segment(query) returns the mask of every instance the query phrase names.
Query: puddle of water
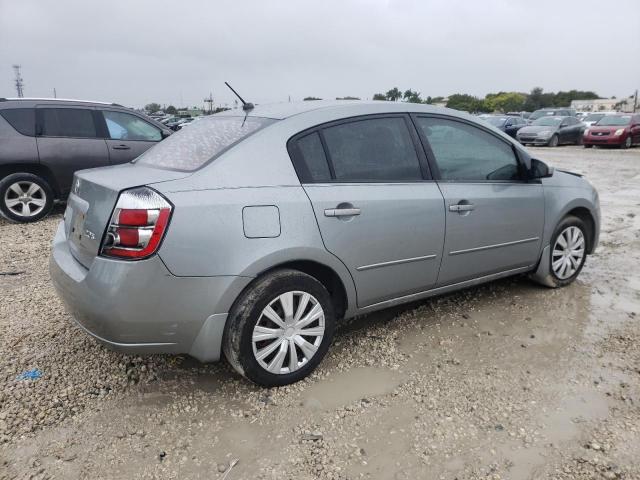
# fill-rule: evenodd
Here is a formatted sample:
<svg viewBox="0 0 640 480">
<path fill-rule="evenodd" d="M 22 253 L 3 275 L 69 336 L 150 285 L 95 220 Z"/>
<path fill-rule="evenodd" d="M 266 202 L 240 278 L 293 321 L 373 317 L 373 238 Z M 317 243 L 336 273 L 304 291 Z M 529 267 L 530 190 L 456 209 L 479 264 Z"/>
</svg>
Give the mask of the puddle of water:
<svg viewBox="0 0 640 480">
<path fill-rule="evenodd" d="M 361 398 L 383 395 L 391 392 L 401 383 L 402 377 L 399 373 L 389 370 L 365 367 L 350 370 L 333 375 L 324 380 L 313 385 L 303 395 L 302 402 L 305 407 L 322 410 L 333 409 L 353 402 Z"/>
</svg>

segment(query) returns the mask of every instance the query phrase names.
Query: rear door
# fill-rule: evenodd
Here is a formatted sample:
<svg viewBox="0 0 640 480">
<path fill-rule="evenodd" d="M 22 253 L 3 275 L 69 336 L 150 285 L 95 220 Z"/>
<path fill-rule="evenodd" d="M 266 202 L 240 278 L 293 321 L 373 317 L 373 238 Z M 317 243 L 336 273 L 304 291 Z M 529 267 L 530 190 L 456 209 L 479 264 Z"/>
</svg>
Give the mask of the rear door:
<svg viewBox="0 0 640 480">
<path fill-rule="evenodd" d="M 446 232 L 442 262 L 437 282 L 440 287 L 479 277 L 535 264 L 538 260 L 544 223 L 544 194 L 540 181 L 530 183 L 524 180 L 522 165 L 511 143 L 488 131 L 468 122 L 440 116 L 416 116 L 415 121 L 427 149 L 433 171 L 444 196 L 446 212 Z"/>
<path fill-rule="evenodd" d="M 91 107 L 67 106 L 38 106 L 36 110 L 36 126 L 37 140 L 40 162 L 51 170 L 61 191 L 62 196 L 66 196 L 70 190 L 73 173 L 77 170 L 109 165 L 109 156 L 104 138 L 100 135 L 95 117 L 96 113 L 95 109 Z"/>
<path fill-rule="evenodd" d="M 429 289 L 436 282 L 444 238 L 444 218 L 443 199 L 436 183 L 430 179 L 424 155 L 408 117 L 404 115 L 385 115 L 360 117 L 323 126 L 317 130 L 305 132 L 289 141 L 289 150 L 304 188 L 311 201 L 326 249 L 347 265 L 356 285 L 358 307 L 364 307 L 393 298 Z"/>
<path fill-rule="evenodd" d="M 159 128 L 144 120 L 136 115 L 120 111 L 104 109 L 99 111 L 100 118 L 109 153 L 109 159 L 111 164 L 117 164 L 126 163 L 136 158 L 150 148 L 162 140 L 162 133 Z"/>
</svg>

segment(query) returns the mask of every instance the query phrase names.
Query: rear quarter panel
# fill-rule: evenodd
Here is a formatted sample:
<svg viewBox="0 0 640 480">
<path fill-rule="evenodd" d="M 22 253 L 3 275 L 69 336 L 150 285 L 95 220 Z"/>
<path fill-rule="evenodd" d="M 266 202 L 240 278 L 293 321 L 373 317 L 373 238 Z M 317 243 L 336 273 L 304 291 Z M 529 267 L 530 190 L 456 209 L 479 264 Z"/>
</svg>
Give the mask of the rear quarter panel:
<svg viewBox="0 0 640 480">
<path fill-rule="evenodd" d="M 39 163 L 39 159 L 36 141 L 35 137 L 28 136 L 20 134 L 0 115 L 0 168 L 5 165 L 28 164 L 35 164 Z"/>
</svg>

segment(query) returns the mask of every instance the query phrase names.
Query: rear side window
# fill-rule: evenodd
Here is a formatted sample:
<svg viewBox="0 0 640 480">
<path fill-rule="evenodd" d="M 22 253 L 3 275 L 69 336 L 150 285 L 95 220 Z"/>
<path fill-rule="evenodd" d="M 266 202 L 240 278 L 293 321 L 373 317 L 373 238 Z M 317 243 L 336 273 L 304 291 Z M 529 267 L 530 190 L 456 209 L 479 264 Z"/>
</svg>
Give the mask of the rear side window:
<svg viewBox="0 0 640 480">
<path fill-rule="evenodd" d="M 511 146 L 492 135 L 477 127 L 460 122 L 436 118 L 418 117 L 417 122 L 418 126 L 426 137 L 433 153 L 440 172 L 441 179 L 445 181 L 510 181 L 519 180 L 519 170 L 517 158 Z"/>
<path fill-rule="evenodd" d="M 421 168 L 415 148 L 404 118 L 400 117 L 389 117 L 355 121 L 322 129 L 330 161 L 333 167 L 335 179 L 339 181 L 370 182 L 409 181 L 422 180 Z"/>
<path fill-rule="evenodd" d="M 253 133 L 275 121 L 271 119 L 256 117 L 213 116 L 196 122 L 177 132 L 147 151 L 137 159 L 136 163 L 162 168 L 186 171 L 193 171 L 201 167 L 216 156 Z"/>
<path fill-rule="evenodd" d="M 40 109 L 42 117 L 42 136 L 82 138 L 96 138 L 97 134 L 92 111 L 88 109 L 58 108 L 44 108 Z"/>
<path fill-rule="evenodd" d="M 160 129 L 154 126 L 134 115 L 122 112 L 110 111 L 103 111 L 103 113 L 110 139 L 119 140 L 157 141 L 160 141 L 162 138 Z"/>
<path fill-rule="evenodd" d="M 303 161 L 299 163 L 300 169 L 299 175 L 302 182 L 326 182 L 331 180 L 331 174 L 328 165 L 323 147 L 318 133 L 314 132 L 297 140 L 296 144 L 298 156 Z"/>
<path fill-rule="evenodd" d="M 35 136 L 35 110 L 32 108 L 19 108 L 13 109 L 0 110 L 0 115 L 17 131 L 23 135 L 31 136 Z"/>
</svg>

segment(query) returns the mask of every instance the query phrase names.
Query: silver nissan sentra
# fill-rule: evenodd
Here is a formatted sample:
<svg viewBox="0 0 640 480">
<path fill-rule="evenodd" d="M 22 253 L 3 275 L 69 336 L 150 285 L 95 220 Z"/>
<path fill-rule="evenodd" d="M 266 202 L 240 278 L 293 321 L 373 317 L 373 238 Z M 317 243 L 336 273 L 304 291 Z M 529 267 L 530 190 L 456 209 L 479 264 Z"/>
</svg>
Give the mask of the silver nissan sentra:
<svg viewBox="0 0 640 480">
<path fill-rule="evenodd" d="M 128 164 L 76 172 L 64 217 L 53 241 L 51 276 L 60 296 L 80 326 L 104 345 L 128 353 L 185 353 L 205 362 L 218 360 L 223 353 L 235 370 L 257 384 L 268 386 L 284 385 L 307 377 L 327 353 L 338 320 L 524 272 L 548 287 L 561 287 L 573 282 L 598 243 L 600 220 L 598 193 L 581 175 L 555 170 L 534 157 L 510 137 L 464 113 L 422 105 L 387 102 L 314 102 L 260 106 L 213 115 L 178 132 Z"/>
</svg>

